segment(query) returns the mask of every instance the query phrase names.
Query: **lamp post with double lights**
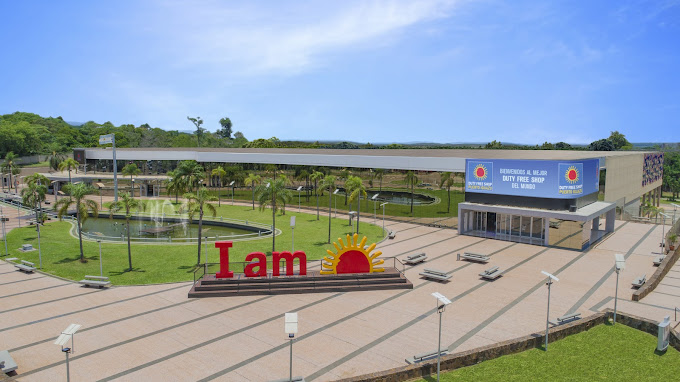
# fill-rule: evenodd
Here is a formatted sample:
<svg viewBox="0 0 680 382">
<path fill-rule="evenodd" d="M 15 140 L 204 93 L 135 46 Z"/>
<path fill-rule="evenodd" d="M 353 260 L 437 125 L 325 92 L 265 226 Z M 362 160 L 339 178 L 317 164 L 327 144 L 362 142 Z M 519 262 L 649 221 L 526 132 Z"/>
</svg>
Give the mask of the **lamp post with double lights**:
<svg viewBox="0 0 680 382">
<path fill-rule="evenodd" d="M 555 282 L 560 280 L 559 279 L 553 275 L 545 271 L 540 272 L 549 277 L 546 283 L 548 287 L 548 292 L 547 315 L 546 322 L 545 345 L 545 351 L 547 351 L 548 345 L 549 323 L 549 318 L 550 298 L 551 286 L 554 280 Z"/>
</svg>

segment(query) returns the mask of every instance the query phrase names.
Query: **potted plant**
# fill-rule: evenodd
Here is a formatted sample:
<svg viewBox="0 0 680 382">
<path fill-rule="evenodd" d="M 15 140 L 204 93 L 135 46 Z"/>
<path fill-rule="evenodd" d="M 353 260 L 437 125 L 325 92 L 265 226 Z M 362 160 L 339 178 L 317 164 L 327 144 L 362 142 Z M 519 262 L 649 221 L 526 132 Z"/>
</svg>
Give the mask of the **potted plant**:
<svg viewBox="0 0 680 382">
<path fill-rule="evenodd" d="M 668 236 L 669 244 L 669 248 L 672 252 L 675 248 L 675 243 L 677 239 L 677 234 L 674 233 Z"/>
</svg>

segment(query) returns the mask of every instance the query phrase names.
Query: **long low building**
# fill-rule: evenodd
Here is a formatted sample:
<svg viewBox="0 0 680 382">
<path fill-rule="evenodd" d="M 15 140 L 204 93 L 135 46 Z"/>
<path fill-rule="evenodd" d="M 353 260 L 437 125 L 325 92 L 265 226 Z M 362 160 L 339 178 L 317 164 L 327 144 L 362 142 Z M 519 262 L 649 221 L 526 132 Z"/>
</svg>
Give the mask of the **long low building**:
<svg viewBox="0 0 680 382">
<path fill-rule="evenodd" d="M 144 161 L 151 163 L 167 161 L 195 160 L 200 163 L 265 164 L 292 166 L 298 165 L 341 168 L 407 170 L 430 173 L 452 172 L 465 174 L 465 201 L 458 204 L 458 231 L 464 234 L 543 245 L 555 245 L 578 249 L 587 247 L 612 230 L 617 214 L 640 215 L 642 207 L 648 203 L 658 206 L 661 194 L 663 163 L 663 154 L 658 152 L 617 151 L 609 152 L 554 150 L 529 150 L 407 149 L 391 150 L 259 149 L 173 148 L 147 148 L 123 149 L 117 148 L 116 155 L 119 170 L 128 161 Z M 109 148 L 74 149 L 74 158 L 87 167 L 111 169 L 113 150 Z"/>
</svg>

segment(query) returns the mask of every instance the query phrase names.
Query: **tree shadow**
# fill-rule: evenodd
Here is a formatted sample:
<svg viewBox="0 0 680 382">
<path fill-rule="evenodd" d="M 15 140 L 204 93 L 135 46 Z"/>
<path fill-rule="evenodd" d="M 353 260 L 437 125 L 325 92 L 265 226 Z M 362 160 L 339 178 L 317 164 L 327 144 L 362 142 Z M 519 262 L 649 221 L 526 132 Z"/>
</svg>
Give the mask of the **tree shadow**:
<svg viewBox="0 0 680 382">
<path fill-rule="evenodd" d="M 109 274 L 113 276 L 119 276 L 132 272 L 141 273 L 145 273 L 146 271 L 139 268 L 134 268 L 133 266 L 133 268 L 131 271 L 127 269 L 125 269 L 121 271 L 110 271 Z"/>
</svg>

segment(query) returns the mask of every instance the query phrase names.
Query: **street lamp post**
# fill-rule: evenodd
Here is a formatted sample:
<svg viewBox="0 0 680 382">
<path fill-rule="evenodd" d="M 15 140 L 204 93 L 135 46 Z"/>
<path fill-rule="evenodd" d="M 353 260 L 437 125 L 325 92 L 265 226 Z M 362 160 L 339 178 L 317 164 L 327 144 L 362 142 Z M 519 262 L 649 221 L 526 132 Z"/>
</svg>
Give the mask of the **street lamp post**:
<svg viewBox="0 0 680 382">
<path fill-rule="evenodd" d="M 376 214 L 377 216 L 377 199 L 379 195 L 380 194 L 375 194 L 375 195 L 371 197 L 371 201 L 372 199 L 374 203 L 374 225 L 377 219 Z"/>
<path fill-rule="evenodd" d="M 292 231 L 292 251 L 294 254 L 294 231 L 296 224 L 296 217 L 291 215 L 290 224 Z"/>
<path fill-rule="evenodd" d="M 335 195 L 334 199 L 335 211 L 335 216 L 337 219 L 337 195 L 339 191 L 339 189 L 336 189 L 333 193 L 333 195 Z"/>
<path fill-rule="evenodd" d="M 101 240 L 97 240 L 97 242 L 99 246 L 99 252 L 100 272 L 100 276 L 103 277 L 103 271 L 102 254 L 102 249 Z"/>
<path fill-rule="evenodd" d="M 299 205 L 299 213 L 301 210 L 301 191 L 303 187 L 301 186 L 300 185 L 297 189 L 298 193 Z"/>
<path fill-rule="evenodd" d="M 230 185 L 232 189 L 232 203 L 230 204 L 234 205 L 234 187 L 235 181 L 231 181 Z"/>
<path fill-rule="evenodd" d="M 8 256 L 8 249 L 6 235 L 5 226 L 6 216 L 2 212 L 0 208 L 0 215 L 2 223 L 2 231 L 5 247 L 5 256 Z"/>
<path fill-rule="evenodd" d="M 547 315 L 546 322 L 545 345 L 545 351 L 547 351 L 548 344 L 549 324 L 549 318 L 550 296 L 551 286 L 554 280 L 555 281 L 559 281 L 559 279 L 553 275 L 545 271 L 541 271 L 544 275 L 548 276 L 548 279 L 546 284 L 548 287 L 548 294 Z"/>
<path fill-rule="evenodd" d="M 61 346 L 61 350 L 64 354 L 65 352 L 66 360 L 67 382 L 71 381 L 70 380 L 69 359 L 69 354 L 74 353 L 74 335 L 78 330 L 82 326 L 78 324 L 71 324 L 63 331 L 61 333 L 57 339 L 53 344 Z M 71 347 L 63 347 L 69 342 L 67 341 L 71 340 Z"/>
<path fill-rule="evenodd" d="M 625 259 L 623 255 L 621 254 L 615 254 L 615 269 L 617 277 L 616 278 L 615 304 L 614 309 L 613 323 L 616 324 L 617 311 L 618 291 L 619 274 L 624 268 L 625 270 Z"/>
<path fill-rule="evenodd" d="M 289 381 L 291 382 L 293 381 L 292 370 L 293 348 L 294 335 L 298 332 L 298 320 L 297 313 L 285 313 L 285 318 L 284 329 L 289 338 L 290 344 L 290 352 L 289 375 Z"/>
<path fill-rule="evenodd" d="M 442 321 L 442 316 L 446 306 L 451 304 L 451 301 L 440 293 L 436 292 L 431 294 L 433 296 L 437 299 L 437 310 L 439 314 L 439 331 L 438 340 L 437 363 L 437 381 L 441 380 L 440 379 L 440 371 L 441 349 L 441 343 Z"/>
<path fill-rule="evenodd" d="M 386 202 L 380 205 L 383 209 L 383 234 L 385 230 L 385 206 L 390 203 Z"/>
</svg>

